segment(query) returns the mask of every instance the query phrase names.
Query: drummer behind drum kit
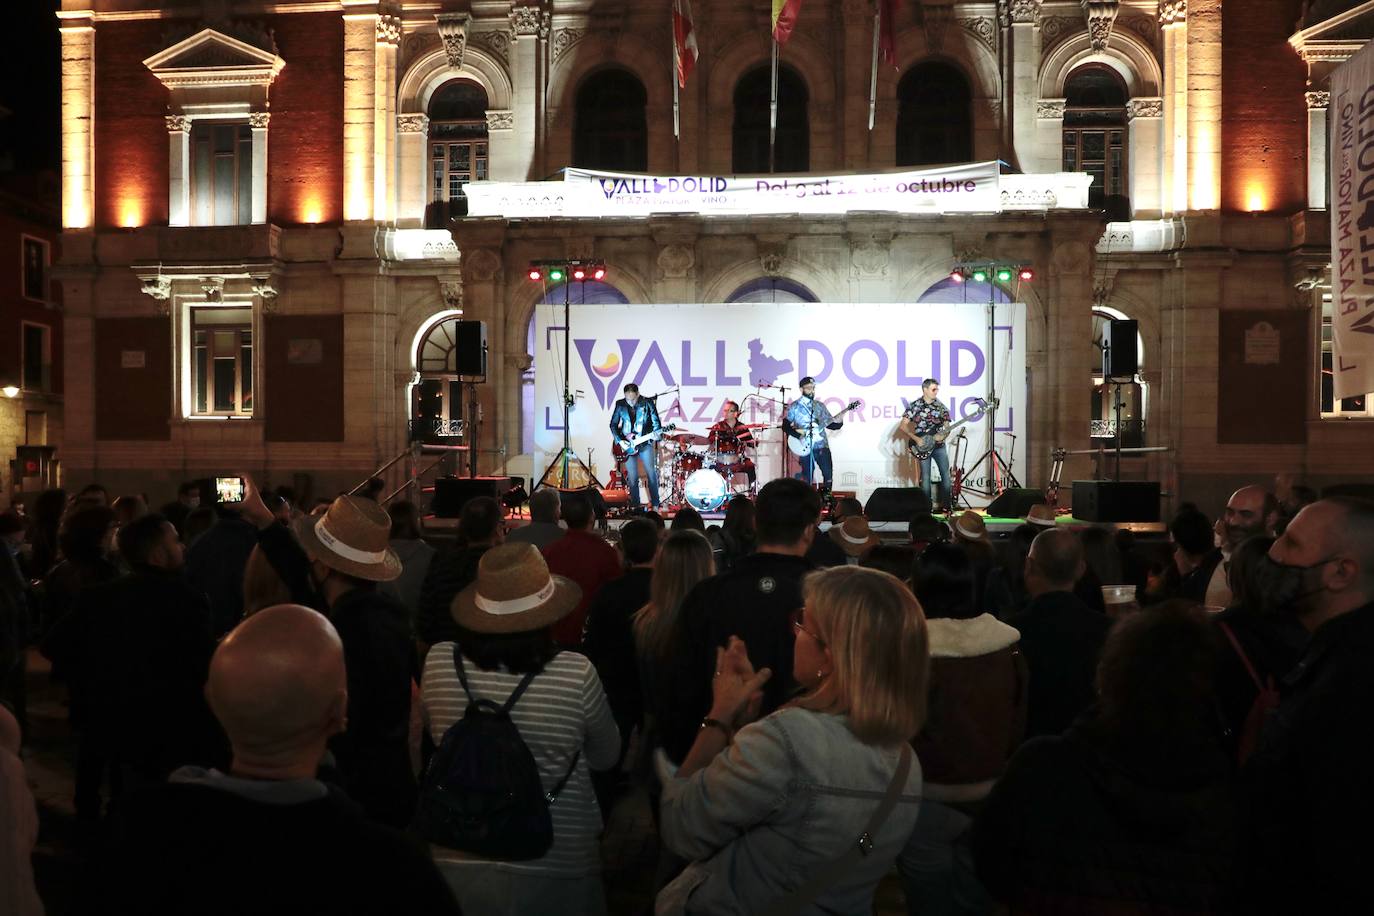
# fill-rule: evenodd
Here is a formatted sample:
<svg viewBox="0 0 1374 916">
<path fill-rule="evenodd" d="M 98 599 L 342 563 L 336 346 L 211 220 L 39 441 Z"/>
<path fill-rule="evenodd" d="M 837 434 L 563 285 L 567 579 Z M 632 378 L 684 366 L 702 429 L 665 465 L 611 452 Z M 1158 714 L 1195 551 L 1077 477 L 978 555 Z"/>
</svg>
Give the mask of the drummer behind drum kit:
<svg viewBox="0 0 1374 916">
<path fill-rule="evenodd" d="M 716 511 L 722 507 L 730 496 L 740 493 L 755 495 L 756 484 L 750 482 L 737 488 L 731 481 L 738 475 L 744 475 L 746 464 L 752 462 L 755 444 L 715 432 L 703 435 L 686 430 L 678 429 L 664 432 L 658 448 L 660 491 L 662 502 L 667 506 L 688 505 L 702 512 Z M 767 428 L 769 424 L 739 424 L 738 429 L 751 430 Z M 618 465 L 624 465 L 618 446 L 615 451 Z"/>
</svg>

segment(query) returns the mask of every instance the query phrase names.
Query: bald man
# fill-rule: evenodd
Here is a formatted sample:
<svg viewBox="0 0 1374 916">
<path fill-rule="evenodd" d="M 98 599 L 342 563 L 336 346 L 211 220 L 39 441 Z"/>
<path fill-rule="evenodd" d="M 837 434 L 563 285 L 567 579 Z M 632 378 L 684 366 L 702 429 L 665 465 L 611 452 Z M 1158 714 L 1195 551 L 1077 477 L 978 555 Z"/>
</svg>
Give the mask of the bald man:
<svg viewBox="0 0 1374 916">
<path fill-rule="evenodd" d="M 1249 912 L 1374 912 L 1374 885 L 1367 876 L 1370 825 L 1374 822 L 1374 794 L 1369 791 L 1369 770 L 1374 751 L 1371 711 L 1374 707 L 1374 503 L 1352 499 L 1322 499 L 1302 509 L 1269 551 L 1272 593 L 1289 606 L 1312 635 L 1302 659 L 1282 683 L 1283 701 L 1267 721 L 1260 749 L 1251 760 L 1248 783 L 1253 847 L 1243 859 L 1254 867 L 1246 886 L 1255 893 Z"/>
<path fill-rule="evenodd" d="M 1210 607 L 1223 608 L 1230 606 L 1233 599 L 1227 577 L 1230 555 L 1248 538 L 1271 533 L 1279 519 L 1279 504 L 1274 495 L 1258 485 L 1247 485 L 1234 492 L 1229 499 L 1221 520 L 1221 547 L 1224 559 L 1215 569 L 1207 588 L 1204 604 Z"/>
<path fill-rule="evenodd" d="M 1111 622 L 1101 613 L 1090 608 L 1072 592 L 1086 567 L 1082 545 L 1076 532 L 1052 528 L 1034 537 L 1024 568 L 1024 582 L 1031 599 L 1021 613 L 1008 618 L 1007 623 L 1021 632 L 1021 646 L 1030 672 L 1026 737 L 1061 734 L 1095 699 L 1094 681 L 1096 665 Z"/>
<path fill-rule="evenodd" d="M 185 766 L 159 789 L 130 797 L 118 812 L 107 855 L 106 896 L 101 902 L 111 911 L 151 914 L 287 914 L 458 913 L 457 906 L 426 851 L 398 832 L 365 820 L 360 809 L 335 788 L 315 778 L 329 739 L 345 730 L 348 699 L 343 647 L 337 632 L 324 616 L 303 606 L 277 605 L 246 619 L 218 646 L 211 663 L 205 696 L 230 739 L 233 760 L 228 773 Z"/>
</svg>

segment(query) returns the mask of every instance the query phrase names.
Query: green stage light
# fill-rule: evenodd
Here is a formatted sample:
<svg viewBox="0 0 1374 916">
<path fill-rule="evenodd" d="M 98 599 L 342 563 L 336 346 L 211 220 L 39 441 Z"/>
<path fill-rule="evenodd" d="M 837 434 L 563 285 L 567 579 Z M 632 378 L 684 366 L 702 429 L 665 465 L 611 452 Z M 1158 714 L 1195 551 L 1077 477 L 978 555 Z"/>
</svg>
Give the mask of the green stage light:
<svg viewBox="0 0 1374 916">
<path fill-rule="evenodd" d="M 999 268 L 996 275 L 999 283 L 1009 283 L 1012 277 L 1012 273 L 1010 269 L 1004 268 Z"/>
<path fill-rule="evenodd" d="M 987 278 L 987 272 L 981 269 L 977 269 L 972 274 L 972 278 L 975 282 L 980 283 L 986 282 Z"/>
<path fill-rule="evenodd" d="M 555 268 L 555 269 L 550 270 L 548 275 L 551 282 L 561 282 L 564 278 L 564 274 L 563 270 Z"/>
</svg>

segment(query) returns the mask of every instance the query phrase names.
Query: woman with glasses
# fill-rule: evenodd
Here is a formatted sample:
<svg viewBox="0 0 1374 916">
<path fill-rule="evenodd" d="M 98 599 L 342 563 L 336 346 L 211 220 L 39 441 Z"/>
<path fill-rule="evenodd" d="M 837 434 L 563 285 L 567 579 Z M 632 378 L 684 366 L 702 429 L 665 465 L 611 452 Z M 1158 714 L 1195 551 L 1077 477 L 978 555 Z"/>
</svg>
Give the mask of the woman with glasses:
<svg viewBox="0 0 1374 916">
<path fill-rule="evenodd" d="M 762 720 L 755 721 L 770 670 L 753 671 L 744 643 L 736 638 L 717 653 L 712 706 L 674 779 L 665 786 L 660 824 L 665 845 L 694 862 L 659 895 L 657 913 L 755 914 L 781 906 L 789 913 L 871 913 L 873 891 L 908 839 L 917 818 L 922 774 L 908 743 L 923 723 L 929 663 L 925 619 L 912 593 L 896 577 L 874 570 L 845 566 L 810 574 L 804 582 L 804 607 L 794 615 L 793 675 L 804 691 L 795 700 Z"/>
</svg>

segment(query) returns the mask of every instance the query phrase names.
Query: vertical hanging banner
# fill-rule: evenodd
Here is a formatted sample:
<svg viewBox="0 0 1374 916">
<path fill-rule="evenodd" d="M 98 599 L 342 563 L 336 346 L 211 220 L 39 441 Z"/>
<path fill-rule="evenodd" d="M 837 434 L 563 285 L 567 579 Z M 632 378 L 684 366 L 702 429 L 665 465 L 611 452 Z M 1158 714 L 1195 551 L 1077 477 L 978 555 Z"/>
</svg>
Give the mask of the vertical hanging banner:
<svg viewBox="0 0 1374 916">
<path fill-rule="evenodd" d="M 611 469 L 610 415 L 626 383 L 637 383 L 643 396 L 655 396 L 662 421 L 699 436 L 721 418 L 726 399 L 741 404 L 743 422 L 757 424 L 759 483 L 797 471 L 779 428 L 785 401 L 797 397 L 799 380 L 808 374 L 817 380 L 817 395 L 836 415 L 852 401 L 860 402 L 839 431 L 830 433 L 835 488 L 856 491 L 863 500 L 877 487 L 915 486 L 918 469 L 896 427 L 926 376 L 941 380 L 940 396 L 956 420 L 977 415 L 979 398 L 998 397 L 996 445 L 1023 478 L 1023 454 L 1009 455 L 1010 432 L 1026 442 L 1025 307 L 1019 303 L 997 303 L 992 320 L 992 348 L 990 352 L 988 303 L 924 304 L 767 303 L 736 302 L 728 304 L 574 305 L 569 386 L 576 399 L 569 418 L 571 447 L 583 458 L 592 450 L 591 468 L 604 483 Z M 563 306 L 539 305 L 535 321 L 535 464 L 541 467 L 562 449 Z M 973 466 L 990 444 L 989 417 L 965 425 L 967 486 L 987 488 L 986 465 Z"/>
<path fill-rule="evenodd" d="M 1374 392 L 1374 256 L 1369 253 L 1374 247 L 1374 46 L 1368 45 L 1336 69 L 1331 78 L 1330 113 L 1333 119 L 1330 171 L 1335 203 L 1332 221 L 1333 377 L 1335 400 Z"/>
</svg>

